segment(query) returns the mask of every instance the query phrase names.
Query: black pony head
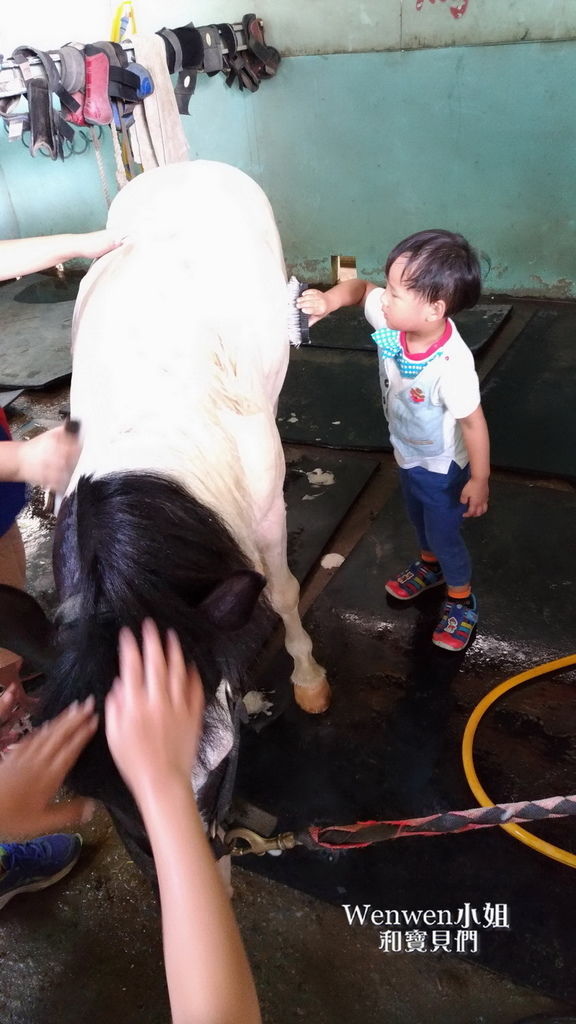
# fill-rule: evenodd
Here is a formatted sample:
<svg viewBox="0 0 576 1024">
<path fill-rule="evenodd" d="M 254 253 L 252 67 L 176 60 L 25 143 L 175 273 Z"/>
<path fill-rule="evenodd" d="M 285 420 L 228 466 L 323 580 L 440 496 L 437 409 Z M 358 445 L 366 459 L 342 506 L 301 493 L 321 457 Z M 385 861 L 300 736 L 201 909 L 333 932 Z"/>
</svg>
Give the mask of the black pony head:
<svg viewBox="0 0 576 1024">
<path fill-rule="evenodd" d="M 237 694 L 258 638 L 251 619 L 266 580 L 252 568 L 222 520 L 173 481 L 154 474 L 128 473 L 110 475 L 100 479 L 81 478 L 76 491 L 63 503 L 56 529 L 54 559 L 60 609 L 53 627 L 31 597 L 13 591 L 15 614 L 9 612 L 11 588 L 0 588 L 0 612 L 5 611 L 0 628 L 0 643 L 34 658 L 47 672 L 42 694 L 42 719 L 52 718 L 72 702 L 94 694 L 100 718 L 100 728 L 71 773 L 70 781 L 75 791 L 98 798 L 123 815 L 134 806 L 110 757 L 104 733 L 104 701 L 118 670 L 117 651 L 119 629 L 125 624 L 139 637 L 143 618 L 154 618 L 162 634 L 170 627 L 178 634 L 187 662 L 198 665 L 208 704 L 212 700 L 223 677 Z M 22 643 L 26 627 L 22 598 L 28 603 L 28 616 L 35 642 Z"/>
</svg>

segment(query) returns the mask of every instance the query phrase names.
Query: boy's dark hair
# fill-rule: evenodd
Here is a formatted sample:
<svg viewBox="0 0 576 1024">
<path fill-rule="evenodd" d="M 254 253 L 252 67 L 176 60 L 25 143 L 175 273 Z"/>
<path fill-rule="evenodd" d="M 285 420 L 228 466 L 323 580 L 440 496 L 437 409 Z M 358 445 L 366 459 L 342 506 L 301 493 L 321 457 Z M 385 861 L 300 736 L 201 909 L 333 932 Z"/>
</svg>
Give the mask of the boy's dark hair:
<svg viewBox="0 0 576 1024">
<path fill-rule="evenodd" d="M 419 293 L 429 302 L 443 300 L 446 304 L 446 315 L 451 316 L 463 309 L 474 306 L 480 297 L 481 289 L 481 272 L 477 254 L 462 235 L 439 229 L 431 229 L 413 234 L 396 245 L 387 258 L 385 269 L 387 276 L 393 263 L 400 257 L 406 257 L 407 261 L 402 276 L 403 285 Z"/>
</svg>

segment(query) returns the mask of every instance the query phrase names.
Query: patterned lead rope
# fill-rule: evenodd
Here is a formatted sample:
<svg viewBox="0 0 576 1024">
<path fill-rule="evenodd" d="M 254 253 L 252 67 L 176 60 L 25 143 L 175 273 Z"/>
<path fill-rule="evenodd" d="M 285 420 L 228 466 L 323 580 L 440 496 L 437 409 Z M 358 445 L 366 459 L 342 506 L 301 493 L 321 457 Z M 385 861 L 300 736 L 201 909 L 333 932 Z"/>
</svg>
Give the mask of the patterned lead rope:
<svg viewBox="0 0 576 1024">
<path fill-rule="evenodd" d="M 287 832 L 271 836 L 262 835 L 251 828 L 236 824 L 225 830 L 222 839 L 222 848 L 234 857 L 249 854 L 262 855 L 267 852 L 291 849 L 297 846 L 338 850 L 365 848 L 375 843 L 411 836 L 424 837 L 469 831 L 476 829 L 576 815 L 576 796 L 558 796 L 539 800 L 496 805 L 489 807 L 479 807 L 463 811 L 451 811 L 420 818 L 380 821 L 368 821 L 345 825 L 311 826 L 298 832 Z M 263 813 L 252 807 L 252 812 Z"/>
<path fill-rule="evenodd" d="M 401 838 L 405 836 L 431 836 L 508 824 L 543 820 L 549 818 L 576 815 L 576 795 L 555 797 L 539 800 L 495 805 L 487 808 L 481 807 L 463 811 L 452 811 L 420 818 L 402 820 L 358 822 L 350 825 L 334 826 L 312 826 L 298 834 L 297 838 L 300 844 L 310 847 L 318 846 L 329 849 L 353 849 L 365 847 L 377 842 Z"/>
</svg>

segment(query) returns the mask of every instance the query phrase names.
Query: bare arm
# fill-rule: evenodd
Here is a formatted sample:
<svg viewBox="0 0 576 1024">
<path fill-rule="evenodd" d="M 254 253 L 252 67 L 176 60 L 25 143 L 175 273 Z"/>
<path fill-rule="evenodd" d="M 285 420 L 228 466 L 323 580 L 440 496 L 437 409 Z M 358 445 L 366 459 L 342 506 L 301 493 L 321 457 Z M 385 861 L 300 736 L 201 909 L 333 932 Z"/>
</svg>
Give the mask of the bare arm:
<svg viewBox="0 0 576 1024">
<path fill-rule="evenodd" d="M 340 283 L 325 292 L 314 289 L 307 289 L 297 301 L 297 307 L 310 316 L 310 326 L 329 314 L 344 306 L 363 305 L 370 291 L 377 287 L 373 284 L 360 279 L 352 279 Z"/>
<path fill-rule="evenodd" d="M 108 229 L 81 234 L 66 234 L 0 241 L 0 281 L 22 276 L 53 266 L 75 257 L 94 259 L 115 248 L 121 243 Z"/>
<path fill-rule="evenodd" d="M 165 965 L 174 1024 L 261 1024 L 254 984 L 238 928 L 205 835 L 190 782 L 191 770 L 196 758 L 203 713 L 203 689 L 196 669 L 186 667 L 177 637 L 169 632 L 166 657 L 155 625 L 147 620 L 143 626 L 143 656 L 131 632 L 123 629 L 120 639 L 120 675 L 106 701 L 106 731 L 110 749 L 123 777 L 132 790 L 142 813 L 154 854 L 161 896 Z"/>
<path fill-rule="evenodd" d="M 0 481 L 24 482 L 46 488 L 58 493 L 64 493 L 79 456 L 80 446 L 78 436 L 67 431 L 63 425 L 27 441 L 1 441 L 0 446 Z"/>
<path fill-rule="evenodd" d="M 165 965 L 174 1024 L 259 1024 L 261 1019 L 253 980 L 229 899 L 209 848 L 189 780 L 176 779 L 140 795 L 139 804 L 148 831 L 157 868 L 161 896 Z"/>
<path fill-rule="evenodd" d="M 9 750 L 0 764 L 0 833 L 4 839 L 21 839 L 40 834 L 59 831 L 76 823 L 88 821 L 94 811 L 94 801 L 79 797 L 67 802 L 53 803 L 58 791 L 81 751 L 94 734 L 97 725 L 93 697 L 80 705 L 73 705 L 55 719 L 21 740 Z M 13 690 L 9 687 L 0 697 L 0 719 L 10 716 L 14 695 Z"/>
<path fill-rule="evenodd" d="M 490 450 L 488 429 L 482 408 L 480 404 L 472 414 L 459 420 L 470 463 L 471 477 L 462 492 L 460 501 L 468 504 L 468 510 L 463 517 L 478 517 L 485 513 L 488 508 L 490 464 Z"/>
</svg>

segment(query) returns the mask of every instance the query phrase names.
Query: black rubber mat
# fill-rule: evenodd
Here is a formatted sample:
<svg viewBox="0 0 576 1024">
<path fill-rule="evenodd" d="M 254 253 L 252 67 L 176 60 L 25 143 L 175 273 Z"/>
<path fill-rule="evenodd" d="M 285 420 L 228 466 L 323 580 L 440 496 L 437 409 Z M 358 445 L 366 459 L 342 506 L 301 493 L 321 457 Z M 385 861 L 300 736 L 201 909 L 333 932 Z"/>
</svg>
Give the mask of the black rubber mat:
<svg viewBox="0 0 576 1024">
<path fill-rule="evenodd" d="M 385 597 L 384 581 L 414 556 L 414 542 L 397 495 L 388 503 L 367 534 L 313 606 L 305 621 L 314 641 L 317 658 L 326 665 L 334 692 L 333 706 L 324 716 L 306 716 L 292 703 L 287 685 L 288 661 L 284 655 L 267 672 L 269 698 L 287 706 L 284 714 L 257 735 L 246 729 L 241 752 L 239 792 L 254 803 L 279 816 L 279 829 L 294 829 L 314 822 L 347 824 L 359 820 L 398 819 L 476 806 L 461 767 L 460 743 L 466 720 L 477 702 L 499 681 L 538 663 L 572 653 L 576 626 L 575 606 L 568 596 L 574 582 L 576 546 L 572 526 L 576 513 L 576 495 L 508 482 L 493 486 L 491 514 L 468 528 L 481 615 L 477 636 L 466 654 L 456 655 L 436 649 L 429 641 L 442 597 L 436 590 L 409 606 Z M 336 855 L 297 849 L 276 857 L 243 857 L 241 865 L 338 905 L 396 912 L 449 910 L 453 917 L 445 936 L 448 950 L 561 999 L 576 1000 L 576 980 L 572 967 L 576 897 L 572 869 L 532 851 L 497 828 L 453 836 L 403 839 Z M 479 727 L 475 748 L 477 773 L 487 791 L 498 802 L 572 794 L 576 787 L 576 673 L 572 672 L 529 684 L 500 700 Z M 432 931 L 443 926 L 424 921 L 395 924 L 364 924 L 378 950 L 381 941 L 405 944 L 419 931 L 431 957 Z M 531 827 L 539 836 L 576 853 L 575 819 L 556 819 Z M 507 928 L 492 928 L 488 908 L 505 908 Z M 382 952 L 386 969 L 394 971 L 394 952 Z M 342 930 L 350 927 L 342 909 Z M 398 933 L 382 940 L 381 931 Z"/>
<path fill-rule="evenodd" d="M 339 350 L 308 347 L 292 351 L 287 375 L 280 397 L 277 423 L 282 439 L 290 443 L 312 444 L 343 449 L 390 450 L 388 430 L 382 407 L 376 354 L 371 352 Z"/>
<path fill-rule="evenodd" d="M 576 375 L 576 309 L 564 305 L 537 311 L 487 378 L 483 390 L 483 404 L 491 434 L 491 456 L 493 464 L 501 468 L 576 479 L 576 407 L 572 382 Z"/>
<path fill-rule="evenodd" d="M 361 307 L 347 307 L 337 311 L 312 327 L 310 333 L 311 346 L 374 351 L 374 344 L 371 340 L 372 329 L 366 320 Z M 507 318 L 512 308 L 510 305 L 481 305 L 469 310 L 464 310 L 454 318 L 459 331 L 466 342 L 473 352 L 478 353 L 489 343 Z"/>
<path fill-rule="evenodd" d="M 72 314 L 79 281 L 76 277 L 61 281 L 54 275 L 36 274 L 0 286 L 0 320 L 2 327 L 0 334 L 0 388 L 40 388 L 64 379 L 71 374 L 70 341 Z"/>
<path fill-rule="evenodd" d="M 324 452 L 320 458 L 300 457 L 287 463 L 285 494 L 287 510 L 288 545 L 288 559 L 291 570 L 301 582 L 313 566 L 342 519 L 378 466 L 375 460 L 362 461 L 355 459 L 337 456 L 333 453 Z"/>
<path fill-rule="evenodd" d="M 6 390 L 4 391 L 0 390 L 0 407 L 6 408 L 14 401 L 23 393 L 23 389 L 18 389 L 16 390 Z"/>
</svg>

